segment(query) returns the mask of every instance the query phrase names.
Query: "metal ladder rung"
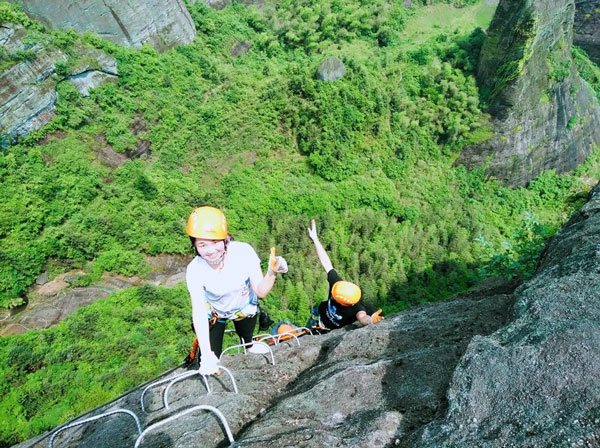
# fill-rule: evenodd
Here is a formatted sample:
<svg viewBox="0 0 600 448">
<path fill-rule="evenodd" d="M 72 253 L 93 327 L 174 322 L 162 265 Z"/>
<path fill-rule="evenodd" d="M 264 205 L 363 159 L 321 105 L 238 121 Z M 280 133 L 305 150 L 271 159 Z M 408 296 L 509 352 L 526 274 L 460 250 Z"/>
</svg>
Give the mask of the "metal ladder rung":
<svg viewBox="0 0 600 448">
<path fill-rule="evenodd" d="M 186 410 L 182 411 L 159 422 L 153 424 L 144 430 L 138 437 L 135 443 L 134 448 L 138 448 L 144 436 L 150 431 L 182 416 L 188 414 L 197 410 L 206 410 L 211 412 L 217 415 L 221 422 L 225 430 L 225 432 L 229 440 L 230 444 L 234 443 L 234 439 L 231 431 L 226 419 L 220 411 L 216 408 L 212 406 L 206 405 L 198 405 L 193 407 Z"/>
<path fill-rule="evenodd" d="M 212 394 L 207 378 L 207 377 L 211 375 L 202 375 L 199 371 L 195 371 L 187 372 L 182 374 L 177 377 L 173 378 L 165 390 L 163 396 L 163 401 L 165 409 L 169 409 L 168 400 L 168 393 L 171 387 L 177 382 L 192 376 L 197 375 L 201 375 L 204 381 L 208 391 L 208 394 Z M 222 366 L 219 366 L 219 369 L 225 371 L 229 376 L 233 385 L 234 391 L 238 395 L 238 390 L 236 382 L 231 372 L 226 368 Z"/>
<path fill-rule="evenodd" d="M 219 360 L 221 360 L 224 354 L 228 351 L 234 349 L 238 349 L 243 348 L 244 352 L 244 354 L 247 354 L 246 347 L 250 347 L 255 344 L 258 344 L 263 345 L 267 348 L 269 353 L 271 357 L 271 365 L 275 365 L 274 355 L 273 354 L 272 350 L 269 346 L 269 345 L 263 342 L 259 341 L 254 341 L 252 342 L 244 343 L 227 347 L 221 354 L 219 358 Z"/>
<path fill-rule="evenodd" d="M 115 414 L 120 413 L 124 413 L 130 415 L 135 421 L 139 434 L 138 438 L 142 436 L 143 433 L 141 427 L 138 417 L 131 411 L 123 409 L 115 409 L 96 416 L 90 417 L 86 419 L 69 424 L 58 429 L 53 433 L 49 441 L 49 448 L 53 448 L 53 444 L 54 440 L 60 432 L 93 421 Z"/>
</svg>

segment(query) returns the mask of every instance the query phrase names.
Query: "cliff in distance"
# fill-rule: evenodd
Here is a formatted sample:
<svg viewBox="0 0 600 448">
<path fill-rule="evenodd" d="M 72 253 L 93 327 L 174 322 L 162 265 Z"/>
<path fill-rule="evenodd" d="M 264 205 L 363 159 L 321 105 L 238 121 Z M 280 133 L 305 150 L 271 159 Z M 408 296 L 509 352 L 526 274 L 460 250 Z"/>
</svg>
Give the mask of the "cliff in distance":
<svg viewBox="0 0 600 448">
<path fill-rule="evenodd" d="M 129 2 L 90 0 L 73 0 L 61 3 L 61 8 L 56 8 L 56 2 L 45 0 L 8 0 L 17 4 L 32 18 L 39 21 L 50 28 L 66 29 L 71 28 L 80 33 L 88 31 L 113 42 L 126 46 L 138 48 L 147 43 L 159 51 L 179 45 L 191 43 L 195 36 L 195 28 L 189 13 L 181 0 L 160 0 Z"/>
<path fill-rule="evenodd" d="M 511 186 L 524 185 L 545 170 L 554 169 L 559 173 L 571 170 L 584 161 L 600 142 L 600 110 L 592 90 L 578 75 L 571 53 L 575 7 L 573 0 L 530 0 L 524 1 L 502 0 L 498 6 L 481 53 L 478 78 L 482 94 L 488 100 L 493 137 L 485 142 L 465 148 L 456 163 L 471 167 L 485 165 L 488 174 Z"/>
</svg>

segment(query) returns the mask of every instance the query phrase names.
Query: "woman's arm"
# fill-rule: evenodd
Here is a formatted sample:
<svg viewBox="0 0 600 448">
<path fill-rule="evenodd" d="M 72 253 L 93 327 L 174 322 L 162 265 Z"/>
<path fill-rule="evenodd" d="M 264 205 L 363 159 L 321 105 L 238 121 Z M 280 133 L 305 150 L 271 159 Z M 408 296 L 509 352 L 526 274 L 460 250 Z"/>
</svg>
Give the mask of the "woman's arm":
<svg viewBox="0 0 600 448">
<path fill-rule="evenodd" d="M 275 248 L 272 248 L 269 259 L 267 272 L 263 277 L 260 267 L 260 261 L 255 254 L 257 262 L 251 270 L 249 275 L 251 287 L 258 297 L 262 298 L 266 297 L 271 290 L 273 288 L 277 273 L 286 273 L 288 269 L 286 260 L 280 256 L 275 256 Z"/>
<path fill-rule="evenodd" d="M 362 326 L 366 326 L 370 324 L 371 323 L 371 319 L 369 315 L 364 311 L 360 310 L 356 315 L 356 317 L 358 321 Z"/>
<path fill-rule="evenodd" d="M 374 314 L 370 316 L 364 311 L 359 311 L 356 315 L 356 317 L 358 321 L 362 326 L 366 326 L 370 324 L 374 324 L 381 321 L 382 320 L 384 320 L 384 317 L 380 315 L 382 311 L 380 308 L 377 312 L 373 313 Z"/>
<path fill-rule="evenodd" d="M 312 240 L 314 244 L 316 249 L 317 255 L 323 267 L 328 274 L 333 267 L 332 263 L 327 253 L 323 247 L 317 235 L 316 225 L 314 219 L 311 222 L 311 228 L 308 229 L 309 236 Z"/>
<path fill-rule="evenodd" d="M 197 338 L 200 348 L 201 357 L 200 358 L 200 373 L 203 375 L 209 375 L 218 372 L 218 359 L 213 352 L 210 345 L 208 320 L 205 294 L 201 284 L 197 280 L 194 275 L 190 275 L 189 267 L 186 273 L 186 282 L 191 299 L 192 309 L 192 318 Z"/>
<path fill-rule="evenodd" d="M 254 291 L 259 298 L 263 298 L 266 297 L 273 287 L 276 278 L 276 274 L 269 268 L 264 278 L 261 273 L 260 279 L 250 279 L 251 286 Z"/>
</svg>

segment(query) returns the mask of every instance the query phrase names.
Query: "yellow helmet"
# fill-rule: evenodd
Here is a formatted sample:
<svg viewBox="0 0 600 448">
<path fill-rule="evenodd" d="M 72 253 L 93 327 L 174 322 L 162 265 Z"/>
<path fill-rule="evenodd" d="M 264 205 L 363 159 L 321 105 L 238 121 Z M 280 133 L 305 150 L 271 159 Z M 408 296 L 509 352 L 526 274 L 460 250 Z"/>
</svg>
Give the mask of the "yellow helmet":
<svg viewBox="0 0 600 448">
<path fill-rule="evenodd" d="M 361 289 L 355 284 L 350 282 L 344 281 L 337 281 L 333 286 L 331 294 L 335 301 L 344 306 L 351 306 L 355 304 L 360 300 L 361 296 Z"/>
<path fill-rule="evenodd" d="M 187 221 L 186 232 L 189 236 L 196 238 L 216 240 L 223 240 L 227 238 L 228 232 L 228 228 L 226 218 L 222 211 L 212 207 L 207 206 L 197 208 L 191 213 Z"/>
</svg>

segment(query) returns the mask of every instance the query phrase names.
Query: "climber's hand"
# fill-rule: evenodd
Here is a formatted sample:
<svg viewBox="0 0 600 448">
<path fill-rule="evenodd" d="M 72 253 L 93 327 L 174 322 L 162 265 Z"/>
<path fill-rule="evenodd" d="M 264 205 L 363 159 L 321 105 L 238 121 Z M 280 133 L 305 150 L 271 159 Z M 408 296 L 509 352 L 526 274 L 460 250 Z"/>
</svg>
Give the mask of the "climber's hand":
<svg viewBox="0 0 600 448">
<path fill-rule="evenodd" d="M 288 266 L 286 261 L 283 257 L 279 256 L 275 256 L 275 250 L 274 246 L 271 250 L 269 260 L 269 270 L 275 274 L 280 273 L 284 273 L 288 272 Z"/>
<path fill-rule="evenodd" d="M 316 225 L 314 220 L 315 219 L 311 220 L 311 227 L 307 229 L 308 231 L 309 237 L 314 241 L 318 239 Z"/>
<path fill-rule="evenodd" d="M 384 317 L 380 315 L 382 311 L 382 309 L 378 309 L 371 317 L 371 324 L 374 324 L 383 320 L 384 320 Z"/>
<path fill-rule="evenodd" d="M 200 358 L 200 364 L 199 373 L 202 375 L 209 375 L 216 374 L 219 370 L 219 360 L 212 351 L 206 354 L 202 354 Z"/>
</svg>

